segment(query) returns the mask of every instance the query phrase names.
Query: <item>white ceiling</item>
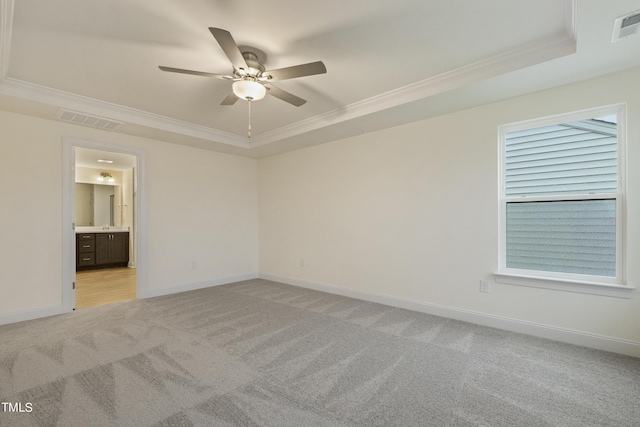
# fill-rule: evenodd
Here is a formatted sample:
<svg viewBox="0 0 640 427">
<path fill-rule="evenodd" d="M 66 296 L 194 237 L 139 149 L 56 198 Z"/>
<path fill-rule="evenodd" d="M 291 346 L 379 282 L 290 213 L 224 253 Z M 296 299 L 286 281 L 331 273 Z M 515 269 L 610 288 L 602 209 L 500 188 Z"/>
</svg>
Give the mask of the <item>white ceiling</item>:
<svg viewBox="0 0 640 427">
<path fill-rule="evenodd" d="M 640 9 L 640 0 L 350 0 L 245 2 L 225 0 L 116 0 L 97 2 L 82 0 L 59 0 L 45 8 L 40 0 L 0 0 L 0 79 L 0 108 L 53 119 L 61 108 L 124 122 L 114 131 L 253 157 L 261 157 L 396 125 L 640 65 L 640 34 L 611 44 L 614 18 Z M 325 62 L 328 73 L 279 82 L 275 85 L 309 101 L 299 108 L 272 97 L 252 103 L 252 139 L 247 138 L 248 109 L 245 100 L 228 107 L 219 105 L 229 92 L 231 82 L 190 75 L 161 72 L 159 65 L 225 74 L 232 72 L 231 65 L 207 27 L 218 27 L 230 31 L 238 45 L 251 47 L 261 55 L 268 70 L 319 60 Z"/>
<path fill-rule="evenodd" d="M 80 167 L 94 169 L 110 170 L 125 171 L 137 167 L 137 160 L 136 156 L 128 154 L 101 150 L 77 147 L 75 149 L 75 166 Z M 108 160 L 113 163 L 109 163 L 99 162 L 98 160 Z"/>
</svg>

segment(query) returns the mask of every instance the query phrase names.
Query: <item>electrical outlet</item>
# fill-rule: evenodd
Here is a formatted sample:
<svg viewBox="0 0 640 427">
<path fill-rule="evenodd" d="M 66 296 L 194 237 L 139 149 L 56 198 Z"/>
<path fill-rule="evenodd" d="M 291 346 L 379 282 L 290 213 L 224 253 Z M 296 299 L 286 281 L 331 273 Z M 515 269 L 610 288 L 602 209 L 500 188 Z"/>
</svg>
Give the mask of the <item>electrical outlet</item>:
<svg viewBox="0 0 640 427">
<path fill-rule="evenodd" d="M 197 269 L 197 262 L 195 261 L 193 261 L 191 265 L 191 269 Z"/>
<path fill-rule="evenodd" d="M 486 280 L 481 280 L 480 283 L 480 292 L 487 293 L 489 293 L 489 282 Z"/>
<path fill-rule="evenodd" d="M 300 260 L 300 267 L 305 267 L 305 260 L 306 259 L 302 258 Z"/>
</svg>

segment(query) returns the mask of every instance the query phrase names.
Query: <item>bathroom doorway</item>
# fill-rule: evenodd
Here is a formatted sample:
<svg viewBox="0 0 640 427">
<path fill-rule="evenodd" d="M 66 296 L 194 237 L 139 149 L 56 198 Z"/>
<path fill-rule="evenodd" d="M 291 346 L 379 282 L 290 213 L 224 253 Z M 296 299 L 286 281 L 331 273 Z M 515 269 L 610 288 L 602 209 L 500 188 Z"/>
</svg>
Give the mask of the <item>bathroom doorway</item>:
<svg viewBox="0 0 640 427">
<path fill-rule="evenodd" d="M 63 189 L 64 221 L 63 257 L 64 261 L 63 282 L 72 285 L 63 287 L 63 304 L 70 310 L 80 309 L 129 300 L 141 297 L 141 277 L 144 273 L 140 268 L 139 238 L 144 227 L 140 220 L 143 216 L 140 212 L 144 206 L 141 202 L 141 186 L 142 151 L 123 147 L 119 148 L 104 144 L 72 138 L 63 138 L 66 163 Z"/>
<path fill-rule="evenodd" d="M 135 204 L 137 157 L 131 154 L 80 147 L 76 147 L 74 167 L 75 173 L 75 196 L 76 280 L 76 309 L 88 308 L 111 303 L 135 299 L 137 295 L 135 241 Z"/>
</svg>

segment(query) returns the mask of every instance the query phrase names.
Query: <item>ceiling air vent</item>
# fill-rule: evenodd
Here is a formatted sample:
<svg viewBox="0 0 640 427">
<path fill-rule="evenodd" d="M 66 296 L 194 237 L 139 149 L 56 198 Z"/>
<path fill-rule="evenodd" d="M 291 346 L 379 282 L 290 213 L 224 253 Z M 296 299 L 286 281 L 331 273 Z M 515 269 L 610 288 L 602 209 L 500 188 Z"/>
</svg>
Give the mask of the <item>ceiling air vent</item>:
<svg viewBox="0 0 640 427">
<path fill-rule="evenodd" d="M 124 123 L 106 118 L 95 116 L 85 114 L 62 109 L 60 109 L 55 117 L 59 120 L 70 122 L 76 124 L 112 131 Z"/>
<path fill-rule="evenodd" d="M 628 15 L 623 16 L 616 19 L 614 25 L 614 29 L 612 38 L 612 42 L 614 42 L 632 35 L 638 33 L 640 26 L 640 11 L 636 11 Z"/>
</svg>

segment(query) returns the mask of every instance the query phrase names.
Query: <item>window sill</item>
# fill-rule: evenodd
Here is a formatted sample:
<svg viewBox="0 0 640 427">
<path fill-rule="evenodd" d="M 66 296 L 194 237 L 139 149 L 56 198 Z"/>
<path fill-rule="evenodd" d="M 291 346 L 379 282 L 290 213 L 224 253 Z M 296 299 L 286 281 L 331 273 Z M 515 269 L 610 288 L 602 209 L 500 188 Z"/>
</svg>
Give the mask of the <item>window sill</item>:
<svg viewBox="0 0 640 427">
<path fill-rule="evenodd" d="M 506 273 L 494 272 L 496 282 L 501 283 L 522 286 L 532 287 L 555 290 L 596 295 L 630 299 L 635 287 L 633 287 L 617 284 L 603 283 L 575 280 L 553 278 Z"/>
</svg>

